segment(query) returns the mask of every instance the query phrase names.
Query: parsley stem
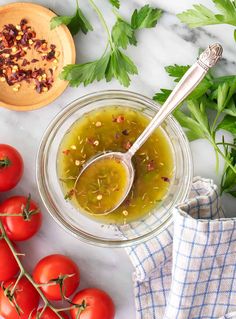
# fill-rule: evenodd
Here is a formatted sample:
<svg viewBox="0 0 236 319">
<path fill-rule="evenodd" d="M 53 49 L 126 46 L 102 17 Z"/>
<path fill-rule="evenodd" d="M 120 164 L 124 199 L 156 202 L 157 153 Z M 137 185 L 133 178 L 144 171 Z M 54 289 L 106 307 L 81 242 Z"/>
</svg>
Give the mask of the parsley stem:
<svg viewBox="0 0 236 319">
<path fill-rule="evenodd" d="M 228 157 L 223 153 L 214 140 L 212 140 L 210 141 L 213 146 L 215 150 L 216 151 L 222 156 L 225 161 L 235 174 L 236 174 L 236 168 L 232 163 Z"/>
<path fill-rule="evenodd" d="M 113 43 L 109 29 L 105 20 L 102 13 L 93 0 L 89 0 L 90 5 L 92 6 L 94 10 L 97 14 L 100 20 L 100 21 L 104 28 L 108 36 L 108 38 L 110 45 L 111 49 L 113 49 L 114 48 Z"/>
<path fill-rule="evenodd" d="M 112 11 L 115 15 L 116 17 L 122 20 L 123 20 L 123 19 L 119 13 L 114 7 L 112 10 Z"/>
<path fill-rule="evenodd" d="M 236 148 L 236 145 L 231 143 L 223 142 L 217 142 L 216 145 L 225 145 L 229 146 L 233 148 Z"/>
<path fill-rule="evenodd" d="M 215 136 L 215 133 L 216 127 L 219 117 L 222 113 L 221 111 L 217 111 L 217 113 L 213 122 L 211 129 L 211 134 Z"/>
<path fill-rule="evenodd" d="M 76 0 L 76 4 L 78 10 L 79 7 L 79 0 Z"/>
<path fill-rule="evenodd" d="M 219 154 L 217 149 L 213 149 L 215 150 L 216 162 L 216 169 L 215 167 L 217 175 L 218 175 L 219 171 Z"/>
</svg>

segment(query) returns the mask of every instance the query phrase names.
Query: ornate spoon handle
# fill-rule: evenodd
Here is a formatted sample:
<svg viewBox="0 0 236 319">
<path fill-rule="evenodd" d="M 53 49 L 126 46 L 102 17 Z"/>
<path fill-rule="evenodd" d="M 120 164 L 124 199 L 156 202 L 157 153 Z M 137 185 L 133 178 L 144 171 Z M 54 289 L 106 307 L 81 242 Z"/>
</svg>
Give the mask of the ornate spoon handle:
<svg viewBox="0 0 236 319">
<path fill-rule="evenodd" d="M 131 158 L 136 152 L 144 143 L 147 139 L 153 132 L 166 118 L 196 87 L 201 81 L 204 77 L 210 68 L 215 65 L 222 56 L 223 50 L 220 44 L 213 44 L 208 47 L 199 57 L 198 59 L 185 74 L 181 79 L 172 92 L 166 101 L 158 112 L 147 127 L 135 142 L 126 154 Z"/>
</svg>

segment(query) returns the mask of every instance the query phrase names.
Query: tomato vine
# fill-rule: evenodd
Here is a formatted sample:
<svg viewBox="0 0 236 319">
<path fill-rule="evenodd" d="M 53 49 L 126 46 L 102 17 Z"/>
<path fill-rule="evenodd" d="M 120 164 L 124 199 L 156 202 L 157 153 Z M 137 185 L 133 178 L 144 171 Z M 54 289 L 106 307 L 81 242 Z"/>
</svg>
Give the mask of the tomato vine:
<svg viewBox="0 0 236 319">
<path fill-rule="evenodd" d="M 17 286 L 17 285 L 21 279 L 21 278 L 25 277 L 31 283 L 38 293 L 40 297 L 44 303 L 44 305 L 40 313 L 37 313 L 37 318 L 40 319 L 43 314 L 46 309 L 46 308 L 50 308 L 57 316 L 58 318 L 63 319 L 64 319 L 60 312 L 70 310 L 76 308 L 78 308 L 78 319 L 80 314 L 86 307 L 86 303 L 84 301 L 80 304 L 75 304 L 70 301 L 69 302 L 68 298 L 61 297 L 69 303 L 69 307 L 65 308 L 58 308 L 54 307 L 51 303 L 45 296 L 43 292 L 40 288 L 40 285 L 35 283 L 33 279 L 30 274 L 26 271 L 19 257 L 19 255 L 23 255 L 18 253 L 10 240 L 7 235 L 3 225 L 1 221 L 0 222 L 0 240 L 5 240 L 5 241 L 10 249 L 19 267 L 19 273 L 17 278 L 13 286 L 14 287 L 7 288 L 7 290 L 5 294 L 9 300 L 9 301 L 12 305 L 13 303 L 15 308 L 19 315 L 21 310 L 17 304 L 16 299 L 15 301 L 14 294 L 16 290 Z"/>
</svg>

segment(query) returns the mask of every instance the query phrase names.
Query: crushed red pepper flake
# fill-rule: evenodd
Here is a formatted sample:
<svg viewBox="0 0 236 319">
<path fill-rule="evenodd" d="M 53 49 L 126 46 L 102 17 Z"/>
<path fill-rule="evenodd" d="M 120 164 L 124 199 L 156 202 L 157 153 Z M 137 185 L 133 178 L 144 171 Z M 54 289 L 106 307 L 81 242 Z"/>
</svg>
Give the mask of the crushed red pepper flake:
<svg viewBox="0 0 236 319">
<path fill-rule="evenodd" d="M 155 164 L 154 160 L 150 160 L 147 164 L 147 171 L 153 171 L 155 168 Z"/>
<path fill-rule="evenodd" d="M 167 177 L 161 177 L 161 179 L 165 182 L 166 182 L 170 183 L 170 179 Z"/>
<path fill-rule="evenodd" d="M 70 199 L 75 195 L 76 191 L 75 189 L 71 189 L 65 196 L 64 198 L 65 200 Z"/>
<path fill-rule="evenodd" d="M 127 208 L 131 203 L 131 200 L 130 199 L 126 199 L 124 202 L 124 204 Z"/>
<path fill-rule="evenodd" d="M 34 58 L 30 61 L 26 59 L 27 51 L 33 49 L 40 55 L 41 59 L 57 64 L 58 60 L 54 57 L 60 55 L 60 52 L 56 52 L 56 45 L 52 44 L 49 45 L 44 39 L 36 39 L 36 32 L 26 23 L 28 23 L 26 19 L 22 19 L 18 25 L 9 24 L 5 25 L 0 32 L 0 78 L 5 78 L 5 82 L 10 86 L 12 86 L 23 81 L 29 83 L 34 82 L 33 88 L 39 93 L 46 92 L 52 87 L 54 81 L 53 74 L 54 66 L 48 70 L 41 68 L 30 67 L 30 65 L 39 62 L 39 59 Z M 21 68 L 29 66 L 29 69 Z"/>
<path fill-rule="evenodd" d="M 112 119 L 113 122 L 122 123 L 124 122 L 125 118 L 123 115 L 118 115 L 117 117 L 113 117 L 113 121 Z"/>
<path fill-rule="evenodd" d="M 64 150 L 61 152 L 65 155 L 69 155 L 70 151 L 71 150 L 66 149 L 68 150 Z"/>
<path fill-rule="evenodd" d="M 130 141 L 126 141 L 128 142 L 125 142 L 123 146 L 125 150 L 129 150 L 131 148 L 132 144 Z"/>
<path fill-rule="evenodd" d="M 117 132 L 115 135 L 115 139 L 119 139 L 121 135 L 121 134 Z"/>
<path fill-rule="evenodd" d="M 126 136 L 130 135 L 129 134 L 129 131 L 126 129 L 122 131 L 122 134 Z"/>
</svg>

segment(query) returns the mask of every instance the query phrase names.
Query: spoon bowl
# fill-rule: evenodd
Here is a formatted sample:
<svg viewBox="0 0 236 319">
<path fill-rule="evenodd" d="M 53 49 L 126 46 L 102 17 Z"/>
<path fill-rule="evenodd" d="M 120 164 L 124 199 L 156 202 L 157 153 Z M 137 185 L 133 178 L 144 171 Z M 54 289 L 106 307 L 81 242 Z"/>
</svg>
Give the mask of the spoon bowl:
<svg viewBox="0 0 236 319">
<path fill-rule="evenodd" d="M 126 172 L 127 177 L 126 179 L 126 183 L 123 192 L 123 194 L 118 201 L 119 202 L 116 202 L 112 208 L 107 211 L 104 211 L 104 213 L 95 215 L 106 215 L 110 213 L 120 206 L 129 193 L 133 184 L 135 173 L 135 171 L 132 163 L 130 153 L 128 152 L 124 153 L 118 152 L 108 151 L 96 155 L 89 159 L 84 165 L 82 169 L 75 182 L 75 184 L 74 188 L 77 189 L 78 187 L 78 183 L 82 176 L 91 166 L 96 165 L 99 161 L 110 160 L 115 160 L 121 164 Z"/>
</svg>

